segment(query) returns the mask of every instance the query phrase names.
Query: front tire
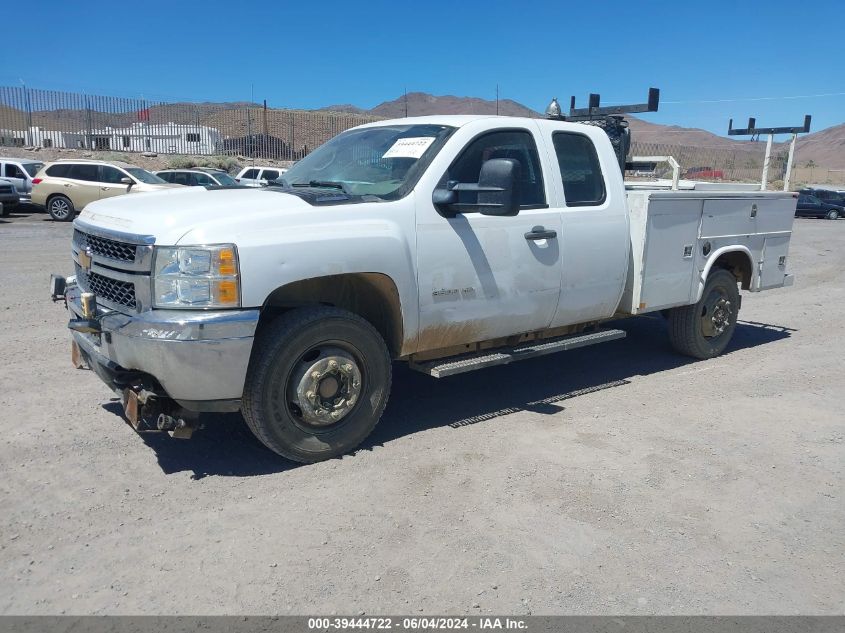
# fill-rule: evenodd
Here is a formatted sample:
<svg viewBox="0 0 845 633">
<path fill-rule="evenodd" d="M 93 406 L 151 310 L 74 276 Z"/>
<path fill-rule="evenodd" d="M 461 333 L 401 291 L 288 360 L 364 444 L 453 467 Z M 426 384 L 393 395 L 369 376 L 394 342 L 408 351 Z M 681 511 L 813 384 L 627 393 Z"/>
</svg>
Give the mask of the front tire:
<svg viewBox="0 0 845 633">
<path fill-rule="evenodd" d="M 391 361 L 385 342 L 372 325 L 355 314 L 332 307 L 309 307 L 289 311 L 267 324 L 256 338 L 244 390 L 242 413 L 251 431 L 269 449 L 290 460 L 303 463 L 312 463 L 347 453 L 359 445 L 375 428 L 387 403 L 391 381 Z"/>
<path fill-rule="evenodd" d="M 700 359 L 708 359 L 720 355 L 728 345 L 734 333 L 738 316 L 740 298 L 736 279 L 732 273 L 723 269 L 717 269 L 709 275 L 701 298 L 696 304 L 675 308 L 670 311 L 668 326 L 670 341 L 675 350 L 682 354 Z"/>
<path fill-rule="evenodd" d="M 55 195 L 47 202 L 47 210 L 52 219 L 56 221 L 67 222 L 72 220 L 75 214 L 75 210 L 72 201 L 64 195 Z"/>
<path fill-rule="evenodd" d="M 828 212 L 826 216 L 826 219 L 831 220 L 836 220 L 838 219 L 840 215 L 838 211 L 834 209 Z"/>
</svg>

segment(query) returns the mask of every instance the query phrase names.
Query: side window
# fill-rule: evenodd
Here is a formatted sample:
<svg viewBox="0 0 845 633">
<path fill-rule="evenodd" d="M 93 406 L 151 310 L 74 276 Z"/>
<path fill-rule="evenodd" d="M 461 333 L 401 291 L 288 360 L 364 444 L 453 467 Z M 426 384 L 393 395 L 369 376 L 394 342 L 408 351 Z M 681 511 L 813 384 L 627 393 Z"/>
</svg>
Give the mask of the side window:
<svg viewBox="0 0 845 633">
<path fill-rule="evenodd" d="M 477 138 L 466 147 L 447 171 L 441 182 L 444 186 L 447 181 L 456 181 L 462 183 L 474 183 L 478 181 L 483 162 L 490 159 L 505 158 L 515 159 L 520 165 L 516 184 L 521 208 L 544 205 L 546 201 L 541 168 L 535 141 L 531 133 L 521 130 L 514 130 L 487 133 Z M 477 199 L 477 192 L 459 191 L 459 201 L 463 203 L 474 203 Z"/>
<path fill-rule="evenodd" d="M 268 180 L 274 180 L 278 178 L 279 174 L 278 170 L 274 170 L 264 169 L 261 176 L 261 179 Z"/>
<path fill-rule="evenodd" d="M 64 178 L 68 177 L 68 172 L 71 165 L 65 164 L 55 164 L 48 167 L 45 172 L 47 176 L 55 177 Z"/>
<path fill-rule="evenodd" d="M 191 183 L 190 174 L 186 172 L 173 172 L 171 175 L 172 179 L 170 182 L 181 185 L 190 185 Z"/>
<path fill-rule="evenodd" d="M 204 186 L 217 184 L 212 181 L 212 179 L 208 175 L 201 173 L 191 173 L 192 180 L 191 184 L 197 186 Z"/>
<path fill-rule="evenodd" d="M 20 169 L 15 165 L 10 163 L 6 163 L 4 173 L 5 177 L 18 178 L 24 178 L 24 175 L 21 169 Z"/>
<path fill-rule="evenodd" d="M 186 133 L 186 142 L 191 142 L 196 143 L 200 142 L 200 134 L 198 133 Z"/>
<path fill-rule="evenodd" d="M 156 174 L 156 175 L 167 182 L 173 182 L 172 177 L 172 172 L 160 172 Z"/>
<path fill-rule="evenodd" d="M 68 175 L 65 177 L 83 181 L 90 181 L 94 182 L 98 181 L 98 165 L 94 164 L 74 164 L 70 166 Z"/>
<path fill-rule="evenodd" d="M 602 204 L 605 199 L 605 189 L 603 177 L 594 145 L 587 136 L 578 133 L 556 132 L 553 136 L 553 141 L 561 174 L 567 206 L 592 206 Z"/>
<path fill-rule="evenodd" d="M 256 179 L 259 170 L 252 168 L 254 169 L 249 169 L 240 176 L 240 178 L 251 179 Z"/>
<path fill-rule="evenodd" d="M 100 181 L 105 183 L 114 184 L 121 184 L 121 179 L 128 176 L 114 167 L 103 165 L 101 168 L 101 172 Z"/>
</svg>

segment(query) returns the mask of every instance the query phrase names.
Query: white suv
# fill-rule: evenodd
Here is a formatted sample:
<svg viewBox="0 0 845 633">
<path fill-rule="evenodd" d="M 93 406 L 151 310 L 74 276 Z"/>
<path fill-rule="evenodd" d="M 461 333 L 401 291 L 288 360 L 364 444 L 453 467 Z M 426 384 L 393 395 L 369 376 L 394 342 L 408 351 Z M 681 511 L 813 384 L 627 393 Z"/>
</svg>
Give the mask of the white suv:
<svg viewBox="0 0 845 633">
<path fill-rule="evenodd" d="M 250 187 L 257 187 L 266 186 L 269 181 L 275 180 L 288 170 L 284 168 L 264 166 L 245 167 L 235 178 L 239 184 Z"/>
</svg>

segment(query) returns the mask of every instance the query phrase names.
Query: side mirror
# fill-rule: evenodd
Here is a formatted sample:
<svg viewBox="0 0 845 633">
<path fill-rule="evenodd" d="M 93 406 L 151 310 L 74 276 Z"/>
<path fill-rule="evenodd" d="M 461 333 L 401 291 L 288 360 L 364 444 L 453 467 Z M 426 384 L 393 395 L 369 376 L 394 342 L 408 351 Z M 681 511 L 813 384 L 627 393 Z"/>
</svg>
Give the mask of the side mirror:
<svg viewBox="0 0 845 633">
<path fill-rule="evenodd" d="M 133 182 L 130 178 L 126 177 L 124 177 L 120 179 L 121 184 L 124 184 L 130 186 L 134 183 Z"/>
<path fill-rule="evenodd" d="M 512 216 L 517 214 L 519 210 L 517 189 L 520 163 L 513 159 L 489 159 L 482 164 L 478 183 L 461 183 L 449 181 L 445 189 L 436 189 L 433 193 L 432 202 L 435 206 L 453 213 L 473 211 L 492 216 Z M 461 191 L 477 192 L 477 200 L 471 203 L 459 202 Z"/>
</svg>

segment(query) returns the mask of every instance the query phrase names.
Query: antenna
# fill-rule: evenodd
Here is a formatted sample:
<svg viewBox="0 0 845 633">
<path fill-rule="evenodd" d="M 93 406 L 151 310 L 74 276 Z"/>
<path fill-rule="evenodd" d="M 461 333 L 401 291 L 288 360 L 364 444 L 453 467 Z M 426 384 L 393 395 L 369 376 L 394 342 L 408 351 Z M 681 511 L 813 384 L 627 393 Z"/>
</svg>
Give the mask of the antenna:
<svg viewBox="0 0 845 633">
<path fill-rule="evenodd" d="M 405 86 L 404 93 L 404 102 L 405 118 L 409 117 L 408 116 L 408 106 L 407 93 L 407 89 Z"/>
<path fill-rule="evenodd" d="M 498 117 L 499 113 L 499 86 L 497 82 L 496 87 L 496 114 Z"/>
<path fill-rule="evenodd" d="M 756 118 L 749 117 L 747 129 L 734 129 L 730 118 L 728 136 L 750 136 L 752 141 L 757 141 L 762 133 L 768 135 L 765 153 L 761 183 L 761 191 L 766 191 L 771 155 L 771 150 L 774 134 L 792 134 L 785 175 L 783 190 L 788 192 L 790 181 L 797 135 L 801 133 L 810 133 L 811 115 L 805 115 L 803 125 L 799 126 L 774 127 L 760 128 L 756 127 Z"/>
</svg>

